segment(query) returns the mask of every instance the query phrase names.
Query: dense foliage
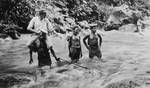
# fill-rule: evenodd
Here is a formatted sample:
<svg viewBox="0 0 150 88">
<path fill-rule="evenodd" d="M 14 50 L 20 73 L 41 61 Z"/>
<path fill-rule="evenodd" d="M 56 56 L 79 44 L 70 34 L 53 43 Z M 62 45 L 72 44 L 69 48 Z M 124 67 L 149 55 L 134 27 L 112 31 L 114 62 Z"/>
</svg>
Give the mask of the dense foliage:
<svg viewBox="0 0 150 88">
<path fill-rule="evenodd" d="M 15 24 L 25 28 L 26 27 L 29 20 L 30 20 L 30 16 L 34 13 L 31 13 L 34 11 L 31 11 L 35 9 L 31 8 L 30 3 L 29 3 L 25 0 L 1 0 L 0 3 L 1 8 L 0 11 L 0 19 L 2 23 L 9 24 Z"/>
<path fill-rule="evenodd" d="M 29 21 L 35 14 L 36 10 L 38 10 L 42 8 L 47 10 L 49 19 L 56 24 L 61 25 L 59 26 L 69 25 L 73 25 L 68 22 L 66 22 L 63 18 L 68 18 L 73 19 L 69 21 L 74 24 L 75 23 L 86 20 L 88 22 L 92 22 L 90 23 L 97 22 L 106 22 L 106 21 L 112 10 L 111 7 L 117 6 L 118 7 L 122 5 L 123 4 L 127 4 L 130 8 L 131 9 L 137 9 L 144 12 L 148 12 L 149 7 L 148 0 L 0 0 L 0 23 L 5 24 L 14 24 L 24 28 L 25 30 L 27 26 Z"/>
</svg>

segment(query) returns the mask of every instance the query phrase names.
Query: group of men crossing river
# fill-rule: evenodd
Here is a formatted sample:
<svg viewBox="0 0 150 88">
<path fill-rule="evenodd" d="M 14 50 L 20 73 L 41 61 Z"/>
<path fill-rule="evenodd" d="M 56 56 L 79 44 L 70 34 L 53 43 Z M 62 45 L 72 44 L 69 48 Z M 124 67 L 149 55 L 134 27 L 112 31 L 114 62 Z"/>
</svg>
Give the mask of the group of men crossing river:
<svg viewBox="0 0 150 88">
<path fill-rule="evenodd" d="M 57 34 L 53 28 L 52 25 L 46 17 L 46 13 L 44 10 L 40 10 L 38 16 L 32 18 L 27 28 L 27 29 L 32 31 L 33 33 L 34 31 L 34 36 L 32 33 L 32 36 L 30 40 L 27 44 L 30 50 L 30 59 L 29 63 L 31 64 L 33 61 L 32 56 L 32 52 L 37 52 L 38 54 L 38 65 L 39 67 L 46 66 L 48 66 L 47 65 L 51 67 L 51 59 L 49 51 L 51 51 L 52 54 L 55 58 L 57 62 L 60 62 L 60 58 L 58 58 L 55 54 L 55 52 L 53 48 L 53 42 L 51 39 L 51 34 L 53 33 L 57 35 Z M 89 53 L 89 58 L 92 59 L 95 55 L 99 60 L 103 60 L 101 59 L 102 55 L 101 50 L 102 39 L 101 35 L 96 32 L 97 25 L 95 24 L 89 24 L 90 33 L 83 38 L 83 41 L 80 34 L 82 29 L 78 26 L 76 26 L 72 27 L 72 33 L 71 35 L 67 37 L 68 45 L 69 56 L 71 59 L 71 63 L 77 63 L 82 56 L 82 46 L 81 42 L 83 42 L 86 48 L 88 49 Z"/>
</svg>

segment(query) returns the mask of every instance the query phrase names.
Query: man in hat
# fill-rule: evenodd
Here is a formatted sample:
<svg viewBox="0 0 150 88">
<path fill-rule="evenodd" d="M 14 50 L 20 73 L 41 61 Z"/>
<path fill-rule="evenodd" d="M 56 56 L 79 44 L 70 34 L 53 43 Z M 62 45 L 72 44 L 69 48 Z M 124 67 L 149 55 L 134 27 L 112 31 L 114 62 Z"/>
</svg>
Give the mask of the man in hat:
<svg viewBox="0 0 150 88">
<path fill-rule="evenodd" d="M 34 49 L 30 47 L 32 47 L 34 42 L 40 37 L 38 36 L 44 36 L 42 37 L 46 40 L 42 41 L 45 43 L 43 44 L 47 46 L 46 47 L 48 50 L 47 50 L 42 52 L 46 52 L 47 51 L 47 53 L 49 53 L 48 51 L 50 48 L 52 54 L 58 62 L 59 60 L 59 58 L 57 58 L 54 51 L 52 47 L 52 42 L 49 36 L 51 32 L 53 32 L 55 31 L 51 29 L 53 29 L 52 26 L 52 25 L 46 17 L 46 12 L 44 10 L 40 10 L 38 16 L 33 17 L 30 22 L 27 28 L 29 30 L 35 33 L 35 35 L 32 35 L 31 40 L 27 43 L 29 44 L 27 44 L 30 49 L 32 49 Z M 29 62 L 30 64 L 34 61 L 33 60 L 31 57 Z M 40 61 L 42 61 L 42 58 L 38 58 L 39 62 L 39 66 L 40 65 Z M 51 58 L 48 58 L 46 62 L 50 62 L 50 66 L 51 65 L 51 61 L 48 60 L 49 59 Z M 47 54 L 46 56 L 47 57 L 47 55 L 48 55 L 50 54 Z M 38 51 L 39 50 L 35 51 L 38 52 Z M 47 64 L 45 64 L 45 65 L 49 65 Z M 44 62 L 43 64 L 42 67 L 44 64 Z M 33 50 L 29 50 L 31 51 Z"/>
<path fill-rule="evenodd" d="M 89 58 L 93 59 L 95 55 L 96 56 L 99 58 L 99 60 L 103 60 L 101 58 L 102 56 L 100 48 L 101 48 L 102 38 L 100 34 L 96 33 L 96 30 L 97 24 L 89 24 L 91 32 L 91 33 L 83 38 L 83 42 L 88 50 L 89 50 Z"/>
</svg>

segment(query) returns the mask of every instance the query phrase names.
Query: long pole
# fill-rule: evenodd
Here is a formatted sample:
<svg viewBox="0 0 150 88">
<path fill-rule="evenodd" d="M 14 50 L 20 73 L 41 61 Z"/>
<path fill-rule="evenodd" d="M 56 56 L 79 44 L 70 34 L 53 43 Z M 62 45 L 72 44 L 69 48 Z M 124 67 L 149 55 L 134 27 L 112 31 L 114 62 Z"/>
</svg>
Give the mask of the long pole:
<svg viewBox="0 0 150 88">
<path fill-rule="evenodd" d="M 71 64 L 73 64 L 77 66 L 85 69 L 90 69 L 87 67 L 83 66 L 73 63 Z M 65 61 L 68 63 L 71 63 L 69 61 L 65 60 L 60 58 L 60 60 Z"/>
</svg>

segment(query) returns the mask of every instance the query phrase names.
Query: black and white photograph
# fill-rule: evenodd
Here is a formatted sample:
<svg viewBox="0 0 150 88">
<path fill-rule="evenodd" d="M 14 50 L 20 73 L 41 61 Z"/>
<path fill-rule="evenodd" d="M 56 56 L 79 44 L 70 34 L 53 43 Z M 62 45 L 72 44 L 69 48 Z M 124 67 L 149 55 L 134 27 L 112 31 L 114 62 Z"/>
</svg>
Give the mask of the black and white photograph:
<svg viewBox="0 0 150 88">
<path fill-rule="evenodd" d="M 0 0 L 0 88 L 150 88 L 150 0 Z"/>
</svg>

